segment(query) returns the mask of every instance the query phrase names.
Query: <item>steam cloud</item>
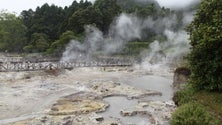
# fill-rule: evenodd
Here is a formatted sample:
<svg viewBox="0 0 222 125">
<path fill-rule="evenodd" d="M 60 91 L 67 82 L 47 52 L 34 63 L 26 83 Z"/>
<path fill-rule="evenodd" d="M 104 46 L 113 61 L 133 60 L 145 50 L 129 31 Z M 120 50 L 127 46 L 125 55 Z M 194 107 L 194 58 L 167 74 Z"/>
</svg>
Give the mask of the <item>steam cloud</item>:
<svg viewBox="0 0 222 125">
<path fill-rule="evenodd" d="M 108 35 L 104 35 L 100 30 L 93 26 L 85 26 L 86 37 L 83 42 L 75 41 L 77 40 L 72 40 L 68 45 L 65 52 L 63 54 L 61 61 L 65 62 L 72 61 L 88 61 L 93 60 L 96 55 L 108 55 L 117 52 L 121 51 L 124 46 L 130 41 L 137 39 L 143 39 L 145 31 L 150 30 L 158 34 L 164 34 L 168 40 L 162 42 L 155 40 L 150 46 L 147 51 L 141 52 L 142 60 L 142 68 L 147 68 L 152 71 L 154 69 L 149 69 L 151 64 L 153 68 L 153 64 L 160 65 L 166 65 L 182 57 L 188 53 L 190 48 L 189 43 L 188 36 L 184 29 L 188 24 L 192 21 L 194 12 L 187 12 L 183 13 L 183 17 L 182 22 L 180 25 L 180 29 L 176 31 L 173 30 L 178 24 L 176 15 L 172 15 L 168 17 L 156 19 L 154 20 L 151 16 L 144 19 L 141 19 L 131 14 L 122 14 L 118 17 L 115 20 L 110 27 Z"/>
<path fill-rule="evenodd" d="M 65 52 L 63 54 L 61 61 L 66 62 L 79 60 L 84 61 L 88 61 L 94 59 L 94 57 L 98 54 L 106 55 L 113 54 L 113 53 L 121 51 L 124 46 L 125 45 L 130 41 L 134 39 L 140 39 L 141 37 L 142 30 L 143 28 L 142 21 L 140 20 L 136 17 L 132 15 L 125 14 L 121 14 L 113 23 L 109 31 L 108 35 L 105 36 L 100 30 L 95 27 L 90 25 L 86 26 L 85 27 L 86 36 L 85 40 L 81 43 L 81 42 L 76 40 L 72 40 L 68 45 Z"/>
<path fill-rule="evenodd" d="M 155 74 L 168 74 L 170 67 L 168 67 L 172 64 L 177 65 L 177 63 L 181 63 L 183 57 L 186 56 L 189 51 L 190 46 L 189 43 L 189 37 L 186 31 L 184 30 L 187 25 L 193 20 L 194 11 L 190 12 L 184 12 L 182 22 L 179 30 L 175 32 L 173 28 L 176 24 L 176 17 L 177 16 L 173 15 L 170 17 L 165 18 L 156 22 L 153 23 L 158 26 L 156 27 L 157 32 L 163 33 L 167 38 L 167 40 L 163 42 L 158 41 L 156 40 L 152 43 L 150 44 L 149 49 L 149 50 L 142 53 L 143 59 L 141 64 L 136 68 L 144 69 Z"/>
</svg>

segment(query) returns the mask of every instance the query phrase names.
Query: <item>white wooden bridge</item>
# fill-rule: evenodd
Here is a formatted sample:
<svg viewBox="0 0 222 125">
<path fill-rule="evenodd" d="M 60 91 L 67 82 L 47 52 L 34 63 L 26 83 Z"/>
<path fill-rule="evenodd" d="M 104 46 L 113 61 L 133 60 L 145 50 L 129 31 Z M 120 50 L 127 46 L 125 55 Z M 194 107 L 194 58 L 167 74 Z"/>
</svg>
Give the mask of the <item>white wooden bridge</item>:
<svg viewBox="0 0 222 125">
<path fill-rule="evenodd" d="M 41 61 L 37 62 L 21 61 L 13 59 L 9 59 L 12 61 L 7 61 L 1 62 L 0 60 L 0 72 L 12 72 L 27 71 L 44 70 L 48 70 L 65 69 L 73 69 L 79 67 L 124 67 L 131 66 L 132 64 L 132 62 L 128 61 L 118 60 L 106 61 L 108 60 L 99 61 L 81 62 L 57 62 L 59 61 L 54 62 L 46 61 L 47 62 Z"/>
</svg>

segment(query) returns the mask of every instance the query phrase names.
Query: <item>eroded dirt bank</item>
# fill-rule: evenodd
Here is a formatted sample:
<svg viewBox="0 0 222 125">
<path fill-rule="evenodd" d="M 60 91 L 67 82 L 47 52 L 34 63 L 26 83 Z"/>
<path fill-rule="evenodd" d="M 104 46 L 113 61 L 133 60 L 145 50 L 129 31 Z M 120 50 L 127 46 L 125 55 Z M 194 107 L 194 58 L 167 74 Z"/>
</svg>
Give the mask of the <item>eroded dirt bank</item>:
<svg viewBox="0 0 222 125">
<path fill-rule="evenodd" d="M 66 70 L 58 71 L 19 72 L 0 73 L 0 124 L 7 125 L 43 125 L 94 125 L 116 125 L 135 124 L 141 125 L 158 124 L 167 125 L 170 118 L 171 112 L 175 109 L 175 105 L 172 102 L 170 97 L 172 93 L 170 86 L 172 82 L 170 79 L 141 72 L 135 71 L 130 71 L 126 68 L 80 68 L 70 71 Z M 154 78 L 151 81 L 150 77 Z"/>
</svg>

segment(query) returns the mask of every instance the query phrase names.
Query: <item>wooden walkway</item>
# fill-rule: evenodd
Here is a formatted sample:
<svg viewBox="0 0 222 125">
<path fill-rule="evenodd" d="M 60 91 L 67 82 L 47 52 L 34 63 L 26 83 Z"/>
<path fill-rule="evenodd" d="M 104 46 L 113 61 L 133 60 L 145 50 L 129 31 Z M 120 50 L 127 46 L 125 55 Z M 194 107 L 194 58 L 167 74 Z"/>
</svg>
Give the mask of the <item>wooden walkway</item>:
<svg viewBox="0 0 222 125">
<path fill-rule="evenodd" d="M 24 62 L 15 62 L 5 63 L 1 62 L 0 65 L 0 72 L 11 72 L 28 71 L 45 70 L 49 70 L 66 69 L 71 69 L 79 67 L 123 67 L 130 66 L 133 64 L 129 62 L 111 62 L 113 63 L 105 62 L 75 62 L 69 63 L 51 62 L 40 62 L 36 63 Z"/>
</svg>

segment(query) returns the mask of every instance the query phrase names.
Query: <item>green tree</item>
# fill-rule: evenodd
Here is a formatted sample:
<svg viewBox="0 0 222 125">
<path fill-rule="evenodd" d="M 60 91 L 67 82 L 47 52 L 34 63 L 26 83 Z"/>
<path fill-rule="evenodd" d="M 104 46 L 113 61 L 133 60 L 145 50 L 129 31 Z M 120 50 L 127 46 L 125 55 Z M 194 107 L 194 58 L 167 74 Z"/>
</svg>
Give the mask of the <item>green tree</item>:
<svg viewBox="0 0 222 125">
<path fill-rule="evenodd" d="M 47 50 L 47 53 L 52 54 L 52 53 L 57 55 L 61 55 L 64 50 L 65 50 L 65 46 L 71 41 L 69 40 L 73 40 L 73 39 L 77 40 L 79 39 L 75 33 L 71 31 L 67 31 L 65 32 L 60 36 L 59 40 L 57 40 L 51 44 L 50 48 Z"/>
<path fill-rule="evenodd" d="M 70 30 L 74 31 L 74 29 L 72 29 L 68 26 L 73 22 L 70 22 L 70 18 L 72 18 L 73 14 L 80 10 L 80 9 L 83 10 L 84 10 L 89 7 L 92 6 L 92 3 L 87 1 L 88 0 L 84 1 L 82 0 L 78 3 L 76 0 L 74 1 L 73 1 L 72 5 L 68 6 L 70 7 L 66 7 L 64 8 L 65 14 L 65 19 L 63 21 L 61 27 L 60 25 L 59 33 L 60 35 L 64 32 L 68 30 Z"/>
<path fill-rule="evenodd" d="M 121 7 L 122 10 L 127 11 L 133 8 L 140 7 L 145 7 L 152 4 L 156 7 L 154 8 L 160 8 L 160 7 L 157 1 L 155 0 L 126 0 L 128 1 L 124 0 L 117 0 L 117 4 Z"/>
<path fill-rule="evenodd" d="M 216 91 L 222 91 L 222 55 L 222 15 L 222 2 L 219 0 L 203 0 L 201 3 L 194 20 L 191 24 L 188 29 L 188 31 L 190 34 L 191 46 L 192 46 L 190 55 L 189 56 L 189 60 L 191 71 L 192 71 L 191 82 L 195 88 L 203 90 Z"/>
<path fill-rule="evenodd" d="M 154 4 L 151 4 L 146 7 L 144 7 L 140 9 L 137 11 L 137 15 L 139 15 L 141 17 L 146 17 L 154 13 L 154 8 L 155 10 Z"/>
<path fill-rule="evenodd" d="M 26 36 L 27 28 L 25 27 L 19 17 L 18 19 L 15 14 L 10 13 L 3 11 L 1 12 L 0 13 L 0 49 L 1 51 L 16 52 L 22 52 L 22 49 L 24 45 L 25 45 L 27 41 Z"/>
<path fill-rule="evenodd" d="M 98 9 L 101 14 L 101 19 L 102 17 L 101 22 L 102 20 L 101 30 L 106 33 L 107 33 L 110 25 L 115 17 L 121 13 L 121 9 L 119 5 L 117 4 L 117 0 L 96 0 L 94 4 L 95 9 Z"/>
<path fill-rule="evenodd" d="M 73 31 L 78 34 L 80 34 L 84 32 L 84 26 L 87 25 L 93 24 L 100 28 L 102 28 L 102 24 L 103 25 L 101 21 L 102 21 L 102 20 L 100 12 L 93 7 L 91 7 L 93 6 L 89 7 L 85 9 L 80 9 L 73 14 L 69 19 L 68 27 L 69 27 L 68 29 Z"/>
<path fill-rule="evenodd" d="M 29 38 L 31 38 L 32 34 L 35 33 L 42 33 L 46 34 L 49 37 L 50 41 L 54 41 L 54 40 L 58 39 L 59 35 L 58 30 L 59 32 L 59 28 L 60 28 L 65 17 L 65 14 L 63 8 L 53 5 L 53 3 L 50 7 L 48 4 L 44 4 L 43 6 L 39 7 L 36 8 L 36 10 L 32 16 L 33 17 L 28 17 L 31 18 L 31 26 L 29 29 Z M 22 16 L 23 18 L 23 22 L 26 22 L 27 19 L 23 17 L 26 17 L 27 16 Z M 24 15 L 24 11 L 22 14 Z"/>
<path fill-rule="evenodd" d="M 45 50 L 49 47 L 50 43 L 49 39 L 47 35 L 43 33 L 34 33 L 33 35 L 32 33 L 31 42 L 32 43 L 30 43 L 26 46 L 23 48 L 25 52 L 42 52 L 47 51 Z"/>
<path fill-rule="evenodd" d="M 25 10 L 21 12 L 20 17 L 22 19 L 23 23 L 27 28 L 31 28 L 32 23 L 32 19 L 34 15 L 34 11 L 31 9 L 27 10 Z"/>
<path fill-rule="evenodd" d="M 27 31 L 26 36 L 28 41 L 30 41 L 32 33 L 30 30 L 33 24 L 32 21 L 33 18 L 35 13 L 32 9 L 28 9 L 30 10 L 25 10 L 21 12 L 20 17 L 23 23 L 27 28 Z"/>
</svg>

